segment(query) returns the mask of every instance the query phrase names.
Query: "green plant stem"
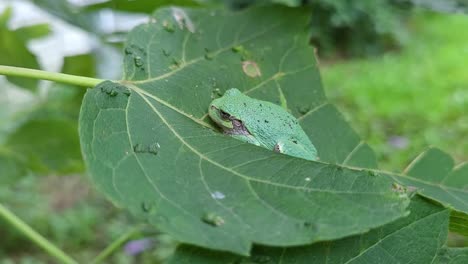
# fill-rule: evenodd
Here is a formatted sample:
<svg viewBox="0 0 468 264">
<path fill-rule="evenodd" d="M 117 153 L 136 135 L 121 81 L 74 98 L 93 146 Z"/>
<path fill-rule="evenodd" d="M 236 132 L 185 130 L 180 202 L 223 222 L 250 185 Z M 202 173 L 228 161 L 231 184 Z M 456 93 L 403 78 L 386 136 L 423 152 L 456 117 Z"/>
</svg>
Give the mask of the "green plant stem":
<svg viewBox="0 0 468 264">
<path fill-rule="evenodd" d="M 13 76 L 23 77 L 30 78 L 47 80 L 52 81 L 80 86 L 89 87 L 93 87 L 105 80 L 100 79 L 78 76 L 60 73 L 49 72 L 45 71 L 25 68 L 9 66 L 0 65 L 0 75 Z"/>
<path fill-rule="evenodd" d="M 139 232 L 140 232 L 141 226 L 137 226 L 122 235 L 116 240 L 108 246 L 97 256 L 94 259 L 91 263 L 96 264 L 100 263 L 106 258 L 109 256 L 125 242 L 133 236 Z"/>
<path fill-rule="evenodd" d="M 69 256 L 54 245 L 41 235 L 34 230 L 9 210 L 0 203 L 0 216 L 2 217 L 19 231 L 21 232 L 32 241 L 45 250 L 49 255 L 54 257 L 62 263 L 69 264 L 76 264 L 78 263 Z"/>
</svg>

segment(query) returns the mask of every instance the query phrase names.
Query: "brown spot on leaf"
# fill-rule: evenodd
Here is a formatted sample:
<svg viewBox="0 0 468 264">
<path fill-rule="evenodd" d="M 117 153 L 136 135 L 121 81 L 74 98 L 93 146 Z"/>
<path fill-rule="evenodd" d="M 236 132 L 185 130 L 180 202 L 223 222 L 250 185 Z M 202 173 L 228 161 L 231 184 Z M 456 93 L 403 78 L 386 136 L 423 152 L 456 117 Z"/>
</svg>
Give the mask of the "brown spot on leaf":
<svg viewBox="0 0 468 264">
<path fill-rule="evenodd" d="M 244 73 L 248 76 L 253 78 L 261 76 L 261 72 L 260 69 L 256 63 L 252 61 L 243 61 L 242 64 L 242 68 Z"/>
</svg>

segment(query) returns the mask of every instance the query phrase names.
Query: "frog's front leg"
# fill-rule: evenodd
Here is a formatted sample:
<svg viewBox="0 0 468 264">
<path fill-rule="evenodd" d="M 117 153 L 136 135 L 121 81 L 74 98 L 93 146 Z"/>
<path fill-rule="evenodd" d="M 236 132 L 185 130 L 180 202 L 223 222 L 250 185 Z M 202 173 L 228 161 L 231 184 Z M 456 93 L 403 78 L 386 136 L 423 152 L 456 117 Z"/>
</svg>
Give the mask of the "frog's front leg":
<svg viewBox="0 0 468 264">
<path fill-rule="evenodd" d="M 290 140 L 286 140 L 282 141 L 281 140 L 276 143 L 274 147 L 274 151 L 277 152 L 296 157 L 302 158 L 308 160 L 316 161 L 319 159 L 315 150 L 307 150 L 304 146 L 299 144 L 296 142 Z"/>
</svg>

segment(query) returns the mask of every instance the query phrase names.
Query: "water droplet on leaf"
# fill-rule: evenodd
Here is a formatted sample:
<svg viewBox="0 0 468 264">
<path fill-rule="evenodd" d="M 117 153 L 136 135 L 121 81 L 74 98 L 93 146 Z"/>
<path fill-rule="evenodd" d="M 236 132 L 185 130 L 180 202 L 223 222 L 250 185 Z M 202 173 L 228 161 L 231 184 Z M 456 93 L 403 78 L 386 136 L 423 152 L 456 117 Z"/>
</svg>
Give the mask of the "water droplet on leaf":
<svg viewBox="0 0 468 264">
<path fill-rule="evenodd" d="M 173 64 L 169 66 L 171 67 L 168 67 L 172 70 L 174 70 L 178 68 L 179 68 L 179 67 L 181 63 L 178 59 L 174 58 L 172 58 L 172 60 Z"/>
<path fill-rule="evenodd" d="M 214 54 L 210 53 L 209 49 L 205 48 L 205 54 L 204 56 L 206 60 L 212 60 L 214 58 Z"/>
<path fill-rule="evenodd" d="M 160 144 L 158 143 L 154 143 L 156 144 L 151 144 L 153 145 L 149 146 L 148 153 L 150 153 L 156 155 L 158 154 L 160 148 Z"/>
<path fill-rule="evenodd" d="M 301 105 L 303 106 L 299 106 L 297 109 L 299 113 L 303 115 L 309 112 L 310 110 L 310 106 L 306 105 Z"/>
<path fill-rule="evenodd" d="M 398 193 L 400 198 L 403 198 L 408 197 L 408 190 L 405 186 L 401 185 L 398 183 L 394 182 L 392 185 L 392 190 L 397 193 Z"/>
<path fill-rule="evenodd" d="M 184 29 L 184 27 L 188 29 L 191 33 L 194 33 L 195 31 L 195 27 L 193 23 L 187 14 L 183 9 L 175 7 L 173 7 L 172 10 L 172 15 L 178 24 L 180 29 Z"/>
<path fill-rule="evenodd" d="M 141 205 L 142 210 L 147 213 L 150 212 L 153 207 L 151 203 L 147 202 L 142 202 Z"/>
<path fill-rule="evenodd" d="M 134 59 L 135 66 L 139 67 L 143 66 L 143 61 L 141 57 L 140 56 L 136 56 Z"/>
<path fill-rule="evenodd" d="M 101 91 L 112 97 L 115 97 L 118 93 L 115 87 L 113 86 L 108 85 L 104 85 L 102 86 L 101 87 Z"/>
<path fill-rule="evenodd" d="M 212 90 L 211 97 L 213 99 L 218 98 L 222 96 L 222 92 L 221 91 L 219 88 L 216 88 Z"/>
<path fill-rule="evenodd" d="M 135 144 L 133 147 L 134 152 L 137 153 L 147 153 L 151 154 L 156 155 L 159 153 L 160 146 L 159 143 L 154 143 L 154 144 L 147 146 L 146 146 L 142 144 Z"/>
<path fill-rule="evenodd" d="M 175 31 L 175 29 L 174 25 L 170 22 L 166 20 L 164 20 L 163 23 L 163 27 L 166 31 L 171 33 Z"/>
<path fill-rule="evenodd" d="M 170 56 L 170 52 L 168 50 L 164 49 L 162 49 L 162 51 L 163 55 L 167 57 Z"/>
<path fill-rule="evenodd" d="M 224 219 L 220 216 L 214 213 L 207 213 L 202 217 L 202 221 L 206 223 L 216 227 L 219 226 L 223 225 L 225 223 Z"/>
<path fill-rule="evenodd" d="M 126 52 L 124 53 L 128 55 L 133 53 L 133 50 L 129 47 L 127 47 L 123 50 Z"/>
<path fill-rule="evenodd" d="M 211 196 L 213 199 L 217 199 L 220 200 L 225 198 L 225 196 L 222 192 L 216 191 L 212 193 L 211 192 Z"/>
<path fill-rule="evenodd" d="M 244 51 L 245 50 L 243 46 L 241 45 L 236 45 L 238 46 L 233 46 L 232 49 L 232 51 L 236 53 L 240 53 Z"/>
<path fill-rule="evenodd" d="M 142 144 L 135 144 L 133 147 L 133 149 L 135 153 L 139 153 L 144 152 L 144 148 Z"/>
</svg>

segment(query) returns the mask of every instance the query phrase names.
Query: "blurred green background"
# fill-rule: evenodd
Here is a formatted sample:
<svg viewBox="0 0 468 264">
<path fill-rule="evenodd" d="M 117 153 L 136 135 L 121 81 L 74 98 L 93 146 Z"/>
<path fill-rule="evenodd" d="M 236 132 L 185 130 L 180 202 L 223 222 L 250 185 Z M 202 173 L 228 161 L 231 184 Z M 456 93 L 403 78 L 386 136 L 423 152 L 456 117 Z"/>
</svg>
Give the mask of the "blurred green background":
<svg viewBox="0 0 468 264">
<path fill-rule="evenodd" d="M 432 1 L 418 1 L 424 8 L 415 6 L 409 1 L 363 1 L 353 3 L 343 0 L 331 1 L 257 0 L 258 5 L 274 2 L 298 8 L 308 8 L 311 13 L 311 42 L 317 47 L 324 87 L 331 101 L 338 106 L 345 117 L 376 152 L 382 169 L 401 172 L 409 162 L 429 146 L 436 146 L 452 154 L 458 163 L 468 159 L 468 16 L 458 13 L 466 11 L 463 1 L 445 1 L 445 5 L 434 5 Z M 131 231 L 138 221 L 112 205 L 93 189 L 85 174 L 80 152 L 77 130 L 77 121 L 83 88 L 42 81 L 0 77 L 0 88 L 4 94 L 0 99 L 0 202 L 65 251 L 81 262 L 91 259 L 117 238 Z M 140 0 L 133 1 L 119 0 L 110 1 L 50 0 L 0 1 L 0 64 L 42 69 L 98 78 L 118 79 L 120 75 L 122 41 L 127 31 L 135 25 L 146 21 L 147 13 L 159 6 L 173 4 L 204 7 L 225 4 L 226 8 L 239 9 L 244 8 L 253 1 L 231 0 L 221 1 L 199 0 L 158 1 Z M 169 255 L 175 242 L 149 228 L 143 227 L 130 237 L 129 242 L 119 247 L 105 263 L 152 263 Z M 50 258 L 0 218 L 0 264 L 13 263 L 52 263 Z M 451 244 L 464 245 L 464 240 L 453 236 Z"/>
</svg>

